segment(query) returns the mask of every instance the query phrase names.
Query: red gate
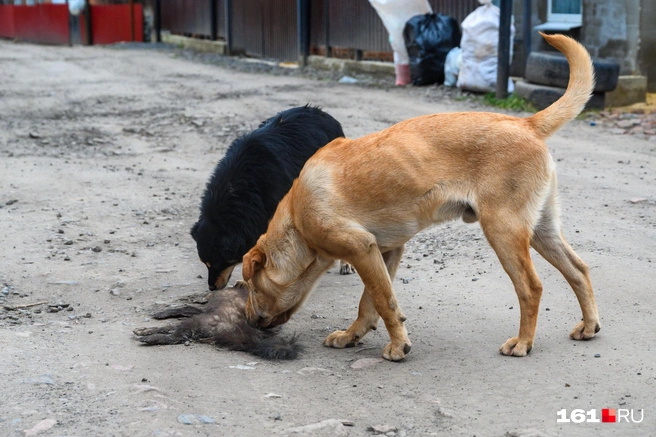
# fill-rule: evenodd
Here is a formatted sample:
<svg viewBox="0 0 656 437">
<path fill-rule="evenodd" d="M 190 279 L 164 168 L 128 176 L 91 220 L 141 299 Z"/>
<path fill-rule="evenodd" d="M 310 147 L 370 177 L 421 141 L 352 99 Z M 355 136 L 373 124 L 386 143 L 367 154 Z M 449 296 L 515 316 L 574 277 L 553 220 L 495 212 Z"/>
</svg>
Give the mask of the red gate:
<svg viewBox="0 0 656 437">
<path fill-rule="evenodd" d="M 69 13 L 67 4 L 38 4 L 33 6 L 19 5 L 0 5 L 0 37 L 15 38 L 32 42 L 51 44 L 69 44 Z"/>
<path fill-rule="evenodd" d="M 0 37 L 17 39 L 36 43 L 55 44 L 69 44 L 70 39 L 69 16 L 68 6 L 64 4 L 38 4 L 30 6 L 22 5 L 0 5 Z M 115 4 L 111 5 L 91 5 L 92 44 L 110 44 L 123 41 L 143 41 L 143 12 L 141 4 L 134 4 L 131 12 L 129 4 Z M 82 40 L 86 41 L 85 35 L 84 14 L 81 14 L 80 21 Z"/>
</svg>

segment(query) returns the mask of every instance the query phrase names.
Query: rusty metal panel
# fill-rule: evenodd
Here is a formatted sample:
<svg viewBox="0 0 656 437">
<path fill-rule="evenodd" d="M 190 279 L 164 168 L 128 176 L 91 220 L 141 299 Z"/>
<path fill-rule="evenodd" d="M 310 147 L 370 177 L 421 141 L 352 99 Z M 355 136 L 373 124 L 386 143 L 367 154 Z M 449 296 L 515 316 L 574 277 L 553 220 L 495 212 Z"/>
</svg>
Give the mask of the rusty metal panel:
<svg viewBox="0 0 656 437">
<path fill-rule="evenodd" d="M 232 27 L 232 35 L 233 39 L 231 43 L 233 51 L 241 51 L 251 56 L 264 57 L 264 51 L 263 10 L 265 0 L 240 0 L 232 2 L 232 15 L 231 19 Z"/>
<path fill-rule="evenodd" d="M 232 48 L 236 51 L 242 51 L 251 56 L 270 58 L 288 61 L 294 61 L 298 59 L 297 23 L 297 11 L 296 0 L 240 0 L 233 2 L 232 11 L 232 30 L 233 35 Z"/>
<path fill-rule="evenodd" d="M 217 10 L 217 35 L 219 39 L 226 39 L 226 27 L 225 4 L 225 0 L 215 0 L 217 4 L 216 10 Z"/>
<path fill-rule="evenodd" d="M 382 22 L 368 0 L 323 0 L 328 1 L 329 25 L 329 37 L 331 46 L 371 51 L 391 51 L 388 34 Z"/>
<path fill-rule="evenodd" d="M 299 55 L 297 27 L 297 0 L 269 0 L 265 9 L 263 18 L 264 40 L 264 56 L 268 58 L 273 58 L 285 61 L 296 61 Z"/>
<path fill-rule="evenodd" d="M 476 0 L 430 0 L 431 6 L 434 12 L 453 17 L 460 23 L 481 4 Z"/>
<path fill-rule="evenodd" d="M 200 35 L 209 37 L 211 33 L 210 22 L 210 9 L 209 0 L 161 0 L 162 29 L 171 31 L 173 33 L 179 34 Z"/>
</svg>

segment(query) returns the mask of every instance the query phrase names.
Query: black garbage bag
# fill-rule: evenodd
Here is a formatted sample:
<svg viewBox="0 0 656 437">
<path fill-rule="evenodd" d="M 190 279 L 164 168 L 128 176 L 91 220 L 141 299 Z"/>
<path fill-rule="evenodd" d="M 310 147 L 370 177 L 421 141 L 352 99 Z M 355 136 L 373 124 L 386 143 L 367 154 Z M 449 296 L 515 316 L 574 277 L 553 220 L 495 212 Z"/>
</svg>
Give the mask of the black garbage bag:
<svg viewBox="0 0 656 437">
<path fill-rule="evenodd" d="M 454 18 L 440 14 L 426 14 L 412 17 L 406 24 L 404 30 L 404 40 L 409 56 L 409 64 L 412 83 L 419 86 L 435 83 L 442 84 L 445 78 L 444 67 L 446 56 L 451 49 L 460 45 L 461 31 L 458 23 Z"/>
</svg>

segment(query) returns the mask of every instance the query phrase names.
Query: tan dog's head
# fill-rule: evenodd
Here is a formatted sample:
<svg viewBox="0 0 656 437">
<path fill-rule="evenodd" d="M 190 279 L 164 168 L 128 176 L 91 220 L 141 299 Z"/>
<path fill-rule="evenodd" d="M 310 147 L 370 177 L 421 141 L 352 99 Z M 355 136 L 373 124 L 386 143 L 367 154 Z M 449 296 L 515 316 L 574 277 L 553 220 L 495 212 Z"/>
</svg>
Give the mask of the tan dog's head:
<svg viewBox="0 0 656 437">
<path fill-rule="evenodd" d="M 285 220 L 284 226 L 276 228 L 269 227 L 269 232 L 261 236 L 256 245 L 243 258 L 242 272 L 249 289 L 249 296 L 246 306 L 246 316 L 250 325 L 265 328 L 273 327 L 286 323 L 299 308 L 307 297 L 320 276 L 332 264 L 331 260 L 320 257 L 305 244 L 290 220 Z"/>
</svg>

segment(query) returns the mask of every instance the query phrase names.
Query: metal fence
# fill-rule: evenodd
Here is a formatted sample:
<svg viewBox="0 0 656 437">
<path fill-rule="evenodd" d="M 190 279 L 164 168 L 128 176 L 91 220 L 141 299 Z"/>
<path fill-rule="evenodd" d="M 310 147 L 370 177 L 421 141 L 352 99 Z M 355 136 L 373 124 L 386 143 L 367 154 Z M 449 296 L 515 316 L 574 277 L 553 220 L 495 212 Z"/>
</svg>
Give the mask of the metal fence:
<svg viewBox="0 0 656 437">
<path fill-rule="evenodd" d="M 173 33 L 204 38 L 212 38 L 212 22 L 216 23 L 216 38 L 229 40 L 231 49 L 254 56 L 290 61 L 297 60 L 299 55 L 298 20 L 298 0 L 161 0 L 162 28 Z M 365 52 L 391 55 L 387 31 L 368 0 L 309 0 L 310 44 L 313 52 L 330 54 L 326 47 L 334 48 L 350 56 L 354 51 L 356 57 Z M 429 0 L 434 11 L 454 17 L 460 22 L 479 5 L 477 0 Z M 226 33 L 229 28 L 231 39 Z"/>
</svg>

